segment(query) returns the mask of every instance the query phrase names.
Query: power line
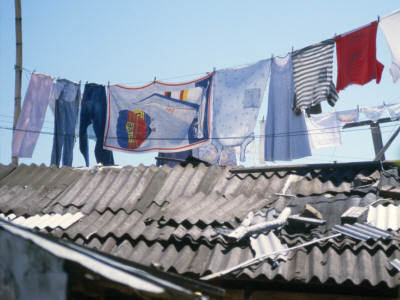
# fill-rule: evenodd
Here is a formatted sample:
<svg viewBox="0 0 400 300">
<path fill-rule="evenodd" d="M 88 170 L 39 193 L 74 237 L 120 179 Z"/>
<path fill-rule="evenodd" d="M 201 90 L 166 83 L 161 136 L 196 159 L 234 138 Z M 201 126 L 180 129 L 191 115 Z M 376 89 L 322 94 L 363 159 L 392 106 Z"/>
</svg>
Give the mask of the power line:
<svg viewBox="0 0 400 300">
<path fill-rule="evenodd" d="M 275 134 L 258 135 L 244 136 L 222 137 L 214 137 L 208 139 L 215 140 L 228 140 L 243 139 L 249 137 L 254 137 L 256 140 L 263 137 L 268 138 L 290 137 L 297 136 L 310 135 L 332 133 L 326 130 L 324 132 L 310 133 L 310 131 L 304 130 L 302 131 L 298 131 Z M 188 138 L 171 138 L 167 137 L 161 138 L 154 138 L 148 137 L 146 138 L 135 138 L 135 140 L 185 140 Z M 42 133 L 48 135 L 55 135 L 54 132 L 41 131 L 35 130 L 19 129 L 15 129 L 15 131 L 33 133 Z M 360 128 L 357 129 L 342 131 L 342 133 L 354 132 L 363 131 L 369 131 L 369 128 Z M 60 133 L 56 135 L 63 136 L 70 136 L 79 137 L 79 134 L 70 134 Z M 0 126 L 0 129 L 9 130 L 13 130 L 13 127 Z M 381 128 L 397 127 L 397 123 L 396 125 L 391 125 L 381 126 Z M 108 139 L 125 139 L 121 137 L 112 137 L 108 136 Z M 341 127 L 330 127 L 325 129 L 337 130 Z M 384 133 L 391 132 L 390 131 L 384 131 Z M 52 129 L 51 127 L 47 129 Z"/>
</svg>

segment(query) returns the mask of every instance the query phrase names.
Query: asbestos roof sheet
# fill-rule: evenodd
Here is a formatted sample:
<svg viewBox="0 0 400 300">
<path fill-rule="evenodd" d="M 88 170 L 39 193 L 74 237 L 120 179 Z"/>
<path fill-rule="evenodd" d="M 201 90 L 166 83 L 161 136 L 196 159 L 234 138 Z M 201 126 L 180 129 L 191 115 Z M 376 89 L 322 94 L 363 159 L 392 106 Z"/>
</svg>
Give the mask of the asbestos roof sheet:
<svg viewBox="0 0 400 300">
<path fill-rule="evenodd" d="M 10 240 L 10 233 L 13 237 L 12 241 L 18 240 L 18 247 L 22 249 L 21 242 L 26 244 L 30 252 L 33 248 L 28 242 L 44 250 L 51 255 L 63 260 L 71 261 L 80 265 L 110 280 L 115 284 L 122 284 L 123 286 L 132 288 L 136 292 L 138 297 L 151 298 L 155 297 L 181 299 L 199 299 L 203 298 L 187 287 L 217 297 L 223 296 L 224 291 L 206 284 L 198 283 L 176 276 L 169 275 L 164 272 L 148 269 L 144 266 L 123 263 L 110 257 L 86 248 L 80 247 L 70 242 L 62 240 L 49 239 L 43 236 L 0 219 L 0 236 L 2 243 L 10 245 L 14 244 Z M 21 259 L 26 262 L 26 257 Z M 7 270 L 11 272 L 16 270 Z M 5 257 L 7 253 L 3 253 Z"/>
<path fill-rule="evenodd" d="M 85 216 L 82 213 L 78 212 L 74 214 L 67 213 L 63 215 L 57 214 L 36 215 L 31 217 L 26 218 L 22 216 L 18 217 L 14 214 L 5 215 L 0 213 L 0 218 L 25 227 L 42 229 L 49 228 L 54 229 L 58 227 L 63 228 L 61 229 L 66 229 L 79 220 Z"/>
<path fill-rule="evenodd" d="M 378 195 L 381 184 L 381 166 L 377 163 L 357 163 L 294 167 L 250 169 L 187 164 L 170 167 L 143 166 L 74 168 L 61 168 L 32 165 L 6 166 L 0 164 L 0 213 L 7 215 L 13 214 L 26 220 L 33 216 L 77 214 L 81 213 L 80 221 L 63 228 L 45 227 L 47 234 L 65 238 L 78 244 L 129 260 L 147 265 L 160 265 L 164 270 L 199 278 L 205 275 L 227 269 L 254 257 L 254 250 L 257 246 L 252 246 L 249 237 L 235 243 L 213 229 L 221 227 L 231 230 L 238 227 L 249 212 L 266 212 L 272 208 L 279 213 L 288 206 L 293 215 L 300 214 L 308 203 L 321 213 L 326 224 L 318 226 L 289 221 L 276 235 L 280 242 L 291 247 L 313 239 L 331 235 L 333 226 L 341 224 L 341 215 L 352 206 L 371 207 L 382 197 Z M 331 279 L 338 283 L 349 281 L 356 286 L 367 281 L 373 286 L 384 282 L 389 288 L 400 284 L 400 277 L 392 272 L 392 266 L 386 268 L 388 258 L 400 258 L 398 242 L 390 239 L 364 242 L 343 236 L 342 238 L 326 241 L 307 248 L 291 251 L 286 262 L 274 267 L 270 260 L 253 267 L 244 268 L 225 276 L 232 279 L 256 278 L 310 281 L 317 277 L 323 285 Z M 393 163 L 383 163 L 385 170 L 396 174 L 398 168 Z M 345 268 L 351 264 L 365 265 L 369 271 L 359 269 L 355 275 L 353 268 Z M 384 177 L 385 185 L 396 184 L 396 180 Z M 272 241 L 267 239 L 267 247 L 273 247 Z M 370 264 L 381 264 L 380 268 Z"/>
<path fill-rule="evenodd" d="M 370 224 L 381 229 L 386 230 L 390 229 L 394 230 L 398 230 L 400 227 L 400 206 L 396 206 L 391 204 L 387 206 L 382 205 L 374 206 L 369 207 L 367 220 L 368 224 Z"/>
<path fill-rule="evenodd" d="M 370 239 L 378 240 L 379 239 L 384 239 L 393 238 L 393 234 L 389 232 L 367 224 L 356 223 L 352 225 L 346 224 L 342 225 L 344 226 L 336 225 L 332 229 L 343 234 L 362 241 L 366 241 Z"/>
</svg>

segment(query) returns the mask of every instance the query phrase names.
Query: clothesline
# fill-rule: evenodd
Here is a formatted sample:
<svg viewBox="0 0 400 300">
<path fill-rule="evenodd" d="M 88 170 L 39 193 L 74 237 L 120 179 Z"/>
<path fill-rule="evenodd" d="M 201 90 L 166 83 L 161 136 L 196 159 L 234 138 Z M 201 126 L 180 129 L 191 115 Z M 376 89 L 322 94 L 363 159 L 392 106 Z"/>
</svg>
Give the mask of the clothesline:
<svg viewBox="0 0 400 300">
<path fill-rule="evenodd" d="M 208 74 L 211 72 L 198 72 L 200 73 L 196 73 L 164 78 L 159 80 L 169 80 L 181 78 L 185 78 L 195 76 L 199 76 Z M 363 28 L 371 24 L 371 22 L 356 28 L 348 31 L 344 33 L 338 35 L 335 33 L 333 37 L 334 38 L 347 35 L 353 32 Z M 291 51 L 283 53 L 280 55 L 275 56 L 272 52 L 271 54 L 271 58 L 286 56 L 288 54 L 295 52 L 299 50 L 294 50 L 294 49 L 293 45 Z M 378 14 L 377 18 L 377 22 L 378 22 L 390 16 L 395 14 L 400 11 L 400 10 L 396 10 L 396 11 L 390 13 L 382 17 L 381 18 Z M 151 83 L 151 81 L 138 81 L 134 82 L 130 82 L 120 83 L 121 85 L 128 84 L 130 84 Z M 35 73 L 36 69 L 32 70 L 29 70 L 23 67 L 21 67 L 14 65 L 15 70 L 16 69 L 21 69 L 30 73 Z M 233 68 L 250 64 L 254 63 L 256 61 L 248 63 L 237 65 L 231 67 Z M 214 66 L 213 70 L 214 72 L 217 70 L 223 70 L 221 69 L 216 69 Z M 58 78 L 60 78 L 60 76 L 54 76 L 53 79 Z M 302 49 L 301 47 L 300 50 Z"/>
<path fill-rule="evenodd" d="M 310 135 L 314 134 L 309 132 L 314 130 L 308 130 L 306 131 L 286 132 L 277 134 L 269 135 L 254 135 L 254 138 L 257 139 L 264 137 L 278 137 L 291 136 L 306 135 Z M 14 129 L 11 127 L 0 126 L 0 129 L 8 130 L 13 131 L 13 130 L 22 132 L 37 133 L 42 133 L 48 135 L 69 136 L 77 138 L 81 135 L 77 134 L 56 134 L 53 132 L 40 131 L 32 130 Z M 356 129 L 347 129 L 346 132 L 369 131 L 369 128 L 358 128 Z M 214 138 L 210 138 L 211 140 L 224 139 L 228 140 L 231 139 L 241 139 L 244 137 L 242 136 L 238 137 L 234 137 Z M 326 127 L 326 133 L 331 132 L 328 130 L 336 130 L 341 128 L 344 126 L 338 126 L 334 127 Z M 177 138 L 148 138 L 146 139 L 163 140 L 182 140 Z M 397 125 L 385 125 L 380 128 L 397 127 Z M 95 138 L 95 136 L 88 135 L 89 138 Z M 400 119 L 397 119 L 393 121 L 400 121 Z M 318 134 L 325 134 L 320 132 Z M 319 131 L 318 129 L 313 131 Z M 136 139 L 141 139 L 140 137 Z M 47 128 L 50 129 L 52 128 Z"/>
<path fill-rule="evenodd" d="M 220 154 L 223 149 L 241 146 L 241 161 L 244 161 L 246 147 L 254 138 L 254 129 L 268 80 L 270 82 L 268 105 L 267 124 L 262 125 L 265 129 L 259 136 L 265 139 L 265 159 L 270 161 L 281 160 L 290 160 L 312 155 L 310 148 L 342 145 L 337 114 L 331 113 L 315 116 L 322 112 L 320 102 L 326 100 L 333 107 L 338 99 L 338 92 L 351 84 L 362 85 L 374 79 L 379 83 L 383 66 L 376 58 L 376 34 L 378 22 L 374 21 L 361 29 L 293 51 L 284 57 L 274 57 L 236 68 L 216 69 L 202 77 L 185 83 L 168 83 L 155 80 L 147 85 L 133 88 L 117 85 L 106 85 L 86 83 L 82 103 L 82 112 L 77 112 L 81 99 L 81 81 L 75 83 L 67 80 L 45 75 L 32 72 L 27 94 L 29 101 L 35 107 L 24 106 L 13 137 L 13 156 L 30 157 L 43 124 L 25 123 L 31 113 L 37 119 L 43 117 L 49 104 L 55 116 L 54 137 L 52 161 L 58 165 L 63 150 L 63 165 L 72 165 L 71 153 L 74 143 L 76 121 L 80 118 L 80 149 L 88 165 L 87 140 L 87 127 L 92 122 L 96 135 L 96 157 L 107 154 L 111 160 L 107 162 L 113 164 L 112 151 L 122 151 L 132 153 L 161 150 L 165 152 L 177 152 L 194 149 L 211 142 Z M 400 108 L 383 104 L 383 106 L 344 111 L 345 115 L 341 122 L 357 121 L 359 110 L 372 120 L 379 118 L 385 108 L 391 117 L 400 117 Z M 332 75 L 334 48 L 336 44 L 338 71 L 337 87 L 333 84 Z M 359 70 L 360 61 L 370 68 Z M 392 75 L 394 82 L 399 77 L 396 70 Z M 310 118 L 304 117 L 305 110 Z"/>
</svg>

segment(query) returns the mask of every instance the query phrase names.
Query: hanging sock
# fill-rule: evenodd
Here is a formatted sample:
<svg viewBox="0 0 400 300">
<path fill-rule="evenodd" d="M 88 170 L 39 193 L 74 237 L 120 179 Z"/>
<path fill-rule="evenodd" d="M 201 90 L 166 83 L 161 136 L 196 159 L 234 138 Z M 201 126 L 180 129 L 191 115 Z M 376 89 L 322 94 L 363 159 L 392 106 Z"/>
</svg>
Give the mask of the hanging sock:
<svg viewBox="0 0 400 300">
<path fill-rule="evenodd" d="M 340 124 L 336 116 L 336 113 L 329 113 L 325 114 L 317 115 L 313 115 L 309 118 L 306 118 L 306 122 L 308 131 L 309 140 L 311 148 L 316 149 L 327 147 L 340 146 L 342 145 L 341 134 L 341 129 Z"/>
<path fill-rule="evenodd" d="M 31 76 L 30 81 L 25 96 L 23 105 L 12 140 L 12 155 L 21 158 L 31 158 L 44 122 L 46 112 L 49 101 L 49 97 L 53 83 L 52 79 L 50 76 L 34 73 Z"/>
<path fill-rule="evenodd" d="M 297 112 L 303 109 L 319 107 L 320 102 L 327 100 L 331 106 L 334 106 L 338 98 L 338 95 L 335 87 L 332 81 L 333 65 L 334 42 L 333 38 L 304 48 L 292 53 L 293 66 L 294 70 L 294 76 L 295 96 L 293 106 L 294 110 Z"/>
<path fill-rule="evenodd" d="M 212 142 L 220 154 L 223 149 L 237 146 L 241 147 L 240 161 L 244 161 L 246 147 L 254 138 L 254 129 L 269 76 L 271 63 L 271 59 L 266 59 L 253 64 L 241 67 L 225 69 L 216 71 L 213 86 L 213 119 Z"/>
<path fill-rule="evenodd" d="M 73 156 L 73 150 L 75 142 L 75 126 L 76 128 L 80 97 L 81 99 L 80 85 L 64 79 L 59 79 L 53 86 L 50 101 L 55 103 L 54 139 L 53 142 L 53 146 L 51 158 L 51 164 L 55 164 L 59 168 L 62 157 L 62 166 L 72 166 Z"/>
<path fill-rule="evenodd" d="M 298 116 L 292 111 L 291 106 L 294 95 L 293 70 L 292 57 L 289 55 L 283 58 L 274 57 L 271 68 L 271 75 L 268 99 L 268 110 L 265 131 L 266 133 L 264 159 L 267 161 L 279 161 L 277 160 L 288 161 L 312 155 L 311 154 L 307 133 L 307 129 L 303 111 Z"/>
<path fill-rule="evenodd" d="M 392 64 L 390 68 L 390 73 L 395 84 L 400 77 L 400 36 L 399 32 L 400 24 L 400 10 L 398 10 L 386 16 L 385 16 L 380 19 L 379 24 L 384 34 L 389 47 L 391 52 L 392 60 Z"/>
<path fill-rule="evenodd" d="M 346 88 L 348 85 L 353 84 L 363 85 L 376 78 L 376 83 L 380 82 L 382 73 L 384 66 L 376 58 L 376 38 L 378 22 L 374 21 L 368 25 L 350 32 L 336 37 L 335 40 L 337 52 L 337 57 L 338 71 L 336 88 L 338 92 Z"/>
</svg>

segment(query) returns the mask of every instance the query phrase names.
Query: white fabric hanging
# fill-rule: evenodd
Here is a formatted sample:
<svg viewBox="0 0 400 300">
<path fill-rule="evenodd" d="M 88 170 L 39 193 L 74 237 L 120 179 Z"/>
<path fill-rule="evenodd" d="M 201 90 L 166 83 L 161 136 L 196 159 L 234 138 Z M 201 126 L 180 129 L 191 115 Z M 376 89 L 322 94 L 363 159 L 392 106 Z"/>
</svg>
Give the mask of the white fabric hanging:
<svg viewBox="0 0 400 300">
<path fill-rule="evenodd" d="M 376 106 L 366 107 L 360 108 L 360 111 L 370 120 L 374 122 L 377 122 L 381 116 L 384 110 L 385 109 L 383 105 L 378 105 L 380 106 Z"/>
<path fill-rule="evenodd" d="M 43 125 L 47 108 L 49 101 L 49 97 L 53 83 L 52 77 L 41 74 L 33 73 L 30 80 L 26 93 L 23 105 L 13 137 L 12 142 L 12 155 L 21 158 L 31 158 Z"/>
<path fill-rule="evenodd" d="M 259 121 L 260 128 L 260 132 L 259 149 L 259 160 L 260 164 L 265 164 L 265 130 L 266 122 L 264 119 Z"/>
<path fill-rule="evenodd" d="M 400 77 L 400 36 L 399 32 L 400 24 L 400 9 L 388 15 L 381 18 L 379 24 L 384 34 L 389 47 L 391 52 L 392 60 L 392 64 L 390 68 L 390 73 L 395 84 Z"/>
<path fill-rule="evenodd" d="M 400 103 L 395 103 L 393 104 L 385 105 L 386 110 L 392 121 L 400 117 Z"/>
<path fill-rule="evenodd" d="M 309 140 L 311 148 L 316 149 L 327 147 L 340 146 L 342 145 L 341 134 L 341 129 L 340 124 L 337 118 L 335 113 L 326 113 L 328 114 L 311 115 L 311 117 L 306 119 L 307 128 L 308 130 Z"/>
<path fill-rule="evenodd" d="M 201 144 L 209 143 L 209 131 L 210 117 L 209 119 L 211 85 L 213 73 L 190 82 L 176 84 L 172 83 L 168 84 L 156 81 L 145 86 L 132 88 L 114 85 L 108 87 L 108 100 L 107 123 L 104 142 L 104 149 L 135 153 L 154 151 L 169 153 L 193 149 Z"/>
</svg>

